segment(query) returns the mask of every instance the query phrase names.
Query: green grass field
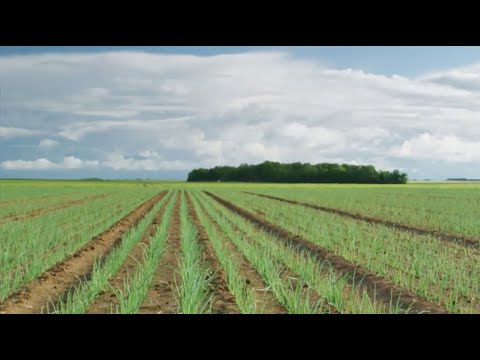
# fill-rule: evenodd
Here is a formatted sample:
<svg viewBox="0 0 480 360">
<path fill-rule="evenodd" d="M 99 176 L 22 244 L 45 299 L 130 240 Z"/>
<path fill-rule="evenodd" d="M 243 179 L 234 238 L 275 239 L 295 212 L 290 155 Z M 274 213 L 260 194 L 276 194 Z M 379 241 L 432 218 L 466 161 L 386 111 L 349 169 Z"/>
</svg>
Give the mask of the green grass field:
<svg viewBox="0 0 480 360">
<path fill-rule="evenodd" d="M 189 183 L 177 181 L 98 181 L 0 180 L 0 313 L 269 313 L 480 313 L 480 182 L 413 182 L 403 185 L 277 184 L 251 183 Z"/>
</svg>

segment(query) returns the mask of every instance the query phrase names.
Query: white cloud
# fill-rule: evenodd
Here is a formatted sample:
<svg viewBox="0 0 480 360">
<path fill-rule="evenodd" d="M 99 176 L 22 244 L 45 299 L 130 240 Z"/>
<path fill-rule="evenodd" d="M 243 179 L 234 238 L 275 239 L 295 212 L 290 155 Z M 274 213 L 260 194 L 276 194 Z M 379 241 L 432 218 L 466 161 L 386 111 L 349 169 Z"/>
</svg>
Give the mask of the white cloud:
<svg viewBox="0 0 480 360">
<path fill-rule="evenodd" d="M 40 148 L 52 148 L 59 144 L 58 141 L 53 140 L 46 138 L 41 140 L 38 146 Z"/>
<path fill-rule="evenodd" d="M 42 158 L 35 160 L 31 161 L 19 160 L 9 160 L 1 162 L 1 167 L 4 169 L 9 170 L 42 169 L 52 169 L 57 167 L 57 165 L 46 159 Z"/>
<path fill-rule="evenodd" d="M 320 61 L 299 59 L 283 52 L 263 52 L 210 56 L 155 54 L 136 52 L 108 52 L 92 54 L 53 54 L 0 57 L 0 67 L 6 84 L 5 103 L 11 113 L 18 112 L 16 128 L 0 123 L 0 138 L 40 135 L 33 128 L 45 127 L 46 136 L 59 136 L 66 140 L 56 145 L 49 139 L 35 139 L 40 148 L 54 147 L 64 161 L 57 164 L 44 159 L 29 161 L 7 160 L 7 166 L 40 166 L 66 169 L 88 167 L 124 170 L 153 171 L 171 169 L 187 170 L 193 167 L 259 162 L 264 160 L 317 162 L 328 161 L 371 163 L 387 168 L 394 168 L 398 161 L 403 162 L 434 159 L 455 162 L 480 162 L 477 140 L 480 136 L 480 64 L 428 74 L 418 78 L 373 74 L 357 69 L 337 69 L 326 67 Z M 18 159 L 12 148 L 1 148 L 5 158 Z M 65 156 L 72 153 L 81 158 L 94 160 L 82 160 Z"/>
<path fill-rule="evenodd" d="M 76 169 L 92 167 L 96 167 L 99 165 L 99 161 L 95 160 L 82 160 L 77 158 L 73 156 L 67 156 L 69 157 L 64 157 L 63 165 L 59 165 L 62 167 L 68 169 Z"/>
<path fill-rule="evenodd" d="M 473 141 L 467 140 L 451 135 L 432 135 L 429 133 L 425 133 L 405 141 L 398 147 L 392 148 L 392 155 L 396 157 L 425 160 L 436 160 L 452 162 L 471 162 L 480 161 L 480 141 Z"/>
<path fill-rule="evenodd" d="M 168 128 L 172 129 L 179 123 L 185 120 L 189 119 L 189 117 L 181 117 L 177 118 L 168 118 L 157 120 L 144 120 L 132 119 L 128 121 L 106 120 L 83 122 L 78 122 L 62 126 L 62 130 L 57 134 L 72 141 L 78 141 L 82 138 L 90 134 L 106 132 L 116 130 L 126 130 L 149 133 L 150 132 L 158 132 L 159 134 Z"/>
<path fill-rule="evenodd" d="M 113 154 L 109 154 L 107 160 L 101 162 L 101 166 L 105 168 L 110 168 L 116 170 L 139 171 L 147 171 L 170 170 L 183 170 L 191 168 L 195 165 L 190 162 L 176 160 L 172 161 L 159 160 L 156 157 L 144 159 L 138 159 L 126 157 L 122 154 Z"/>
<path fill-rule="evenodd" d="M 161 155 L 154 151 L 148 150 L 150 149 L 148 149 L 140 151 L 138 155 L 143 158 L 152 159 L 161 159 L 162 157 Z"/>
<path fill-rule="evenodd" d="M 0 139 L 5 138 L 26 137 L 37 135 L 39 132 L 35 130 L 22 128 L 10 127 L 1 127 L 0 125 Z"/>
<path fill-rule="evenodd" d="M 8 160 L 1 162 L 1 168 L 8 170 L 24 170 L 67 169 L 77 169 L 97 167 L 99 164 L 99 162 L 95 160 L 82 160 L 77 158 L 73 156 L 64 157 L 63 162 L 59 163 L 54 163 L 47 159 L 43 158 L 38 159 L 29 161 L 27 160 Z"/>
</svg>

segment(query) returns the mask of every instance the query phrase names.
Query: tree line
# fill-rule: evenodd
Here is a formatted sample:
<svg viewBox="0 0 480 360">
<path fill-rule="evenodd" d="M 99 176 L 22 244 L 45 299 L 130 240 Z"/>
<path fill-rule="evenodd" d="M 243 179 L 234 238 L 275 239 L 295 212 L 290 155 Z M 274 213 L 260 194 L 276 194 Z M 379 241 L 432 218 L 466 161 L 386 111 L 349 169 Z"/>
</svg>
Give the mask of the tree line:
<svg viewBox="0 0 480 360">
<path fill-rule="evenodd" d="M 237 167 L 229 166 L 219 166 L 209 169 L 201 168 L 192 170 L 188 175 L 187 181 L 191 182 L 206 181 L 219 181 L 226 182 L 230 181 L 243 182 L 299 183 L 361 183 L 394 184 L 403 184 L 407 182 L 408 178 L 406 173 L 402 173 L 397 170 L 391 171 L 377 171 L 373 165 L 356 165 L 329 163 L 322 163 L 313 165 L 308 163 L 283 163 L 266 161 L 256 165 L 243 164 Z"/>
</svg>

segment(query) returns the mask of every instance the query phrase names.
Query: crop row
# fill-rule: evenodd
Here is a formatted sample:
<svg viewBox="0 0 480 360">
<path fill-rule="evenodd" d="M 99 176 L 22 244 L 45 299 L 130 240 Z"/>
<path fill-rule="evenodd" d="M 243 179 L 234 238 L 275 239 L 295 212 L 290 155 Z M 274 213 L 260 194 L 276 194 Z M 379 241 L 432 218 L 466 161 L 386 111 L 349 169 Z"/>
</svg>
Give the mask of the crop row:
<svg viewBox="0 0 480 360">
<path fill-rule="evenodd" d="M 449 234 L 480 239 L 480 228 L 478 224 L 477 215 L 480 210 L 480 200 L 475 189 L 469 190 L 465 189 L 456 191 L 451 197 L 441 196 L 442 192 L 438 192 L 437 195 L 424 195 L 420 192 L 412 193 L 399 192 L 396 194 L 397 189 L 367 188 L 361 190 L 345 188 L 311 188 L 305 189 L 301 188 L 279 189 L 260 188 L 253 191 L 255 192 L 342 210 L 366 216 L 388 220 L 394 222 Z M 459 192 L 469 192 L 464 196 L 459 197 L 453 196 Z"/>
<path fill-rule="evenodd" d="M 154 311 L 188 314 L 225 312 L 234 313 L 400 313 L 410 311 L 393 300 L 378 299 L 352 279 L 349 273 L 343 273 L 329 261 L 321 261 L 311 253 L 286 240 L 282 235 L 261 226 L 200 189 L 169 191 L 168 196 L 156 197 L 139 222 L 131 225 L 104 256 L 95 260 L 90 272 L 79 274 L 80 282 L 72 283 L 69 290 L 49 307 L 56 313 L 91 313 L 93 308 L 102 309 L 102 302 L 113 296 L 111 312 L 137 313 L 149 308 L 152 297 L 168 297 L 168 301 L 156 303 Z M 480 312 L 480 251 L 459 244 L 445 243 L 432 236 L 420 235 L 296 205 L 284 203 L 218 187 L 213 193 L 264 220 L 338 256 L 451 312 Z M 4 299 L 20 287 L 80 248 L 153 195 L 158 189 L 126 191 L 35 218 L 0 226 L 0 237 L 5 240 L 0 244 L 1 258 L 0 299 Z M 229 299 L 228 292 L 234 303 L 225 304 Z M 278 188 L 274 195 L 284 195 Z"/>
<path fill-rule="evenodd" d="M 66 257 L 72 254 L 87 242 L 120 219 L 141 203 L 153 195 L 153 191 L 149 190 L 138 193 L 123 193 L 115 194 L 108 198 L 99 199 L 76 206 L 25 221 L 7 223 L 0 226 L 0 258 L 0 300 L 5 298 L 24 284 Z"/>
<path fill-rule="evenodd" d="M 389 280 L 408 289 L 430 301 L 446 307 L 450 312 L 478 312 L 480 297 L 480 254 L 478 250 L 459 245 L 441 242 L 433 236 L 419 235 L 393 229 L 385 226 L 363 222 L 299 206 L 251 196 L 237 192 L 216 191 L 223 197 L 294 233 L 299 235 L 352 262 L 363 266 Z"/>
</svg>

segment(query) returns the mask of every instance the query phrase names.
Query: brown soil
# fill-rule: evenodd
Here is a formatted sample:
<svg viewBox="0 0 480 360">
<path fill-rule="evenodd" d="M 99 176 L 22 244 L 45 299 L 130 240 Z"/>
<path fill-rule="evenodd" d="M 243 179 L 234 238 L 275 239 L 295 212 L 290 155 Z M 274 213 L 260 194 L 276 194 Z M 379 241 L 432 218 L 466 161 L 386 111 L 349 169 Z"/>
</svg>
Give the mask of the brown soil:
<svg viewBox="0 0 480 360">
<path fill-rule="evenodd" d="M 148 227 L 144 235 L 141 240 L 133 249 L 116 275 L 109 281 L 109 285 L 95 300 L 88 310 L 86 314 L 108 314 L 115 313 L 119 304 L 116 295 L 111 289 L 112 287 L 122 291 L 124 288 L 125 281 L 129 275 L 133 274 L 138 264 L 143 262 L 146 248 L 149 246 L 150 239 L 155 233 L 163 218 L 164 212 L 169 200 L 167 200 L 161 207 L 155 216 L 152 222 Z M 165 192 L 159 200 L 166 196 L 168 192 Z"/>
<path fill-rule="evenodd" d="M 176 283 L 180 287 L 180 277 L 176 270 L 178 267 L 179 261 L 178 257 L 181 251 L 180 207 L 180 198 L 178 193 L 174 207 L 172 219 L 169 227 L 165 250 L 159 265 L 154 274 L 153 279 L 146 297 L 142 305 L 139 310 L 139 314 L 174 314 L 178 312 L 178 304 L 175 296 L 176 292 Z"/>
<path fill-rule="evenodd" d="M 198 231 L 197 240 L 201 245 L 202 249 L 202 256 L 206 264 L 213 273 L 213 278 L 209 285 L 210 287 L 210 291 L 213 295 L 212 313 L 219 314 L 238 314 L 239 310 L 235 300 L 235 296 L 231 293 L 226 280 L 226 275 L 218 259 L 206 232 L 194 208 L 190 195 L 187 190 L 185 193 L 190 217 Z"/>
<path fill-rule="evenodd" d="M 399 304 L 400 308 L 407 310 L 412 313 L 447 313 L 446 309 L 438 305 L 432 303 L 418 296 L 409 290 L 394 284 L 382 277 L 372 273 L 360 266 L 354 264 L 341 257 L 331 253 L 319 246 L 314 244 L 307 240 L 265 220 L 258 217 L 244 209 L 210 192 L 204 191 L 210 196 L 218 202 L 254 224 L 258 227 L 266 230 L 288 244 L 292 245 L 300 251 L 305 251 L 321 262 L 328 261 L 333 268 L 340 274 L 345 274 L 349 275 L 350 282 L 359 288 L 364 288 L 372 299 L 378 302 Z"/>
<path fill-rule="evenodd" d="M 324 300 L 321 304 L 322 313 L 337 314 L 342 312 L 334 306 L 328 303 L 327 299 Z M 353 292 L 359 292 L 350 285 L 352 284 L 346 284 L 342 290 L 342 295 L 344 299 L 351 299 L 353 295 Z M 322 267 L 317 274 L 320 277 L 326 277 L 330 275 L 328 271 L 327 267 Z M 245 231 L 239 228 L 239 227 L 232 223 L 236 230 L 243 234 L 244 234 L 244 239 L 253 240 L 248 238 L 248 236 Z M 320 298 L 314 289 L 310 288 L 311 293 L 310 296 L 314 295 L 313 296 L 314 301 L 316 301 Z M 257 228 L 256 234 L 262 232 L 266 234 L 270 235 L 270 232 L 265 231 L 265 229 Z M 377 305 L 377 309 L 385 311 L 389 310 L 382 304 Z M 300 257 L 304 256 L 309 254 L 303 254 L 299 253 Z M 303 287 L 308 289 L 308 284 Z M 294 276 L 300 276 L 296 272 Z M 337 274 L 338 277 L 341 274 Z"/>
<path fill-rule="evenodd" d="M 381 192 L 378 193 L 381 194 L 386 195 L 403 196 L 410 197 L 414 197 L 418 199 L 421 198 L 434 199 L 438 199 L 445 200 L 443 199 L 463 200 L 469 202 L 476 202 L 480 201 L 480 198 L 461 198 L 450 196 L 427 195 L 423 194 L 401 193 Z"/>
<path fill-rule="evenodd" d="M 339 314 L 338 310 L 324 301 L 319 295 L 314 288 L 311 287 L 302 279 L 295 273 L 291 271 L 289 267 L 284 264 L 281 264 L 280 272 L 279 275 L 282 282 L 287 286 L 288 286 L 294 291 L 298 286 L 302 286 L 301 293 L 301 298 L 303 301 L 308 300 L 309 305 L 312 307 L 319 303 L 316 309 L 316 313 L 322 313 Z"/>
<path fill-rule="evenodd" d="M 92 240 L 85 246 L 74 254 L 44 273 L 22 289 L 5 300 L 0 305 L 0 313 L 40 313 L 53 310 L 50 306 L 65 294 L 73 286 L 79 283 L 79 279 L 88 278 L 93 267 L 94 262 L 98 257 L 107 255 L 120 241 L 124 233 L 130 228 L 135 226 L 152 208 L 164 195 L 164 192 L 158 194 L 138 207 L 107 230 Z"/>
<path fill-rule="evenodd" d="M 218 233 L 223 235 L 222 236 L 223 243 L 231 253 L 239 267 L 241 275 L 246 279 L 246 283 L 254 290 L 254 294 L 257 302 L 257 311 L 264 307 L 265 313 L 280 314 L 285 314 L 289 312 L 280 304 L 275 296 L 264 281 L 262 277 L 228 237 L 224 235 L 219 225 L 206 210 L 203 204 L 200 202 L 200 206 L 203 212 L 210 220 L 216 229 Z"/>
<path fill-rule="evenodd" d="M 243 261 L 242 265 L 247 264 L 249 271 L 257 275 L 256 282 L 260 288 L 256 287 L 255 294 L 258 302 L 257 309 L 261 309 L 264 305 L 264 313 L 288 313 L 288 311 L 278 300 L 272 290 L 265 291 L 268 285 L 264 281 L 261 275 L 256 271 L 245 257 L 239 253 L 238 248 L 224 235 L 225 242 L 232 252 L 236 252 Z M 309 303 L 312 307 L 319 303 L 318 313 L 338 313 L 338 310 L 323 300 L 315 290 L 306 283 L 284 263 L 280 263 L 281 268 L 279 274 L 281 281 L 292 289 L 296 289 L 297 286 L 301 286 L 302 299 L 307 299 L 307 294 Z M 226 219 L 235 230 L 238 233 L 242 235 L 242 241 L 247 241 L 251 246 L 258 247 L 257 241 L 250 237 L 241 229 L 229 219 Z M 223 233 L 217 221 L 215 220 L 207 212 L 207 215 L 217 230 L 221 233 Z M 264 293 L 260 295 L 259 291 Z"/>
<path fill-rule="evenodd" d="M 299 205 L 318 210 L 331 213 L 342 216 L 375 224 L 378 224 L 390 227 L 398 230 L 407 231 L 420 235 L 429 235 L 434 236 L 441 240 L 469 247 L 480 249 L 480 241 L 456 235 L 451 235 L 432 230 L 424 229 L 397 223 L 382 219 L 374 218 L 361 215 L 337 209 L 300 202 L 296 201 L 273 196 L 243 191 L 245 193 L 292 204 Z"/>
<path fill-rule="evenodd" d="M 12 200 L 0 201 L 0 206 L 11 205 L 18 203 L 36 201 L 34 200 L 53 198 L 60 198 L 66 196 L 68 196 L 74 194 L 79 194 L 82 192 L 78 191 L 73 191 L 75 192 L 71 192 L 59 194 L 54 194 L 38 196 L 32 196 L 32 197 L 16 199 Z"/>
<path fill-rule="evenodd" d="M 7 222 L 16 221 L 24 221 L 36 217 L 65 208 L 83 204 L 88 201 L 93 201 L 101 198 L 105 198 L 112 195 L 111 193 L 106 193 L 71 201 L 64 203 L 54 207 L 37 209 L 33 211 L 27 213 L 21 214 L 16 214 L 0 218 L 0 224 Z"/>
<path fill-rule="evenodd" d="M 36 254 L 37 257 L 41 257 L 44 259 L 48 258 L 49 255 L 53 254 L 65 246 L 66 243 L 74 240 L 66 238 L 60 242 L 56 243 L 56 245 L 50 248 L 45 250 L 45 252 L 40 254 Z M 30 259 L 30 260 L 23 262 L 20 267 L 14 268 L 16 269 L 11 270 L 8 276 L 12 276 L 16 271 L 20 271 L 24 268 L 28 266 L 32 263 L 33 259 Z M 76 221 L 77 218 L 73 218 L 75 219 L 72 219 L 68 222 L 58 223 L 57 227 L 65 230 L 67 224 L 72 221 Z M 120 210 L 123 206 L 122 202 L 118 204 L 118 205 L 112 208 L 112 210 Z M 81 215 L 78 216 L 81 217 Z"/>
<path fill-rule="evenodd" d="M 244 240 L 254 242 L 254 239 L 250 238 L 244 230 L 240 228 L 234 223 L 230 219 L 226 219 L 233 227 L 238 233 L 242 234 Z M 325 301 L 322 305 L 322 309 L 327 313 L 333 314 L 341 312 L 333 306 L 329 304 Z M 348 284 L 347 283 L 342 292 L 344 298 L 352 298 L 352 291 L 356 291 L 353 287 Z M 321 268 L 318 276 L 325 276 L 325 277 L 329 275 L 326 268 Z M 264 229 L 258 229 L 259 233 L 261 231 L 267 233 Z M 210 217 L 216 226 L 218 224 Z M 385 312 L 388 309 L 384 309 Z M 262 211 L 263 216 L 265 215 Z"/>
</svg>

